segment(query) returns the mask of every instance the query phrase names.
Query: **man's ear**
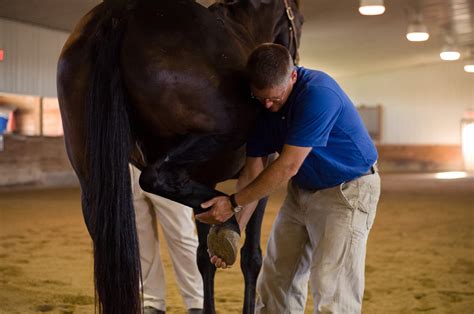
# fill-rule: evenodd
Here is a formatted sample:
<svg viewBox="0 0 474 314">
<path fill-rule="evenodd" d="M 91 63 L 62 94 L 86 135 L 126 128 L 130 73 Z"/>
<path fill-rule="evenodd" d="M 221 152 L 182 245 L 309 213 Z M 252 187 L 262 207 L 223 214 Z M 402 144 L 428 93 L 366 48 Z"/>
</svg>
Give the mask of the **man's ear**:
<svg viewBox="0 0 474 314">
<path fill-rule="evenodd" d="M 296 69 L 294 69 L 291 74 L 291 82 L 294 84 L 296 82 L 297 78 L 297 73 Z"/>
</svg>

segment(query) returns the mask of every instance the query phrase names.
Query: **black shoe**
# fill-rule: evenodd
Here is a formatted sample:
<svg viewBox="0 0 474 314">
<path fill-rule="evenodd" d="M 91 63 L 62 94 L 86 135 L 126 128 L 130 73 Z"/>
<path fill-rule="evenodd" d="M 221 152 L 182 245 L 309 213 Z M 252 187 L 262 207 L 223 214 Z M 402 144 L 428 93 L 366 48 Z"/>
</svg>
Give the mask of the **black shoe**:
<svg viewBox="0 0 474 314">
<path fill-rule="evenodd" d="M 165 311 L 159 310 L 153 307 L 149 306 L 145 306 L 144 309 L 144 314 L 165 314 Z"/>
<path fill-rule="evenodd" d="M 188 310 L 188 314 L 201 314 L 203 313 L 203 309 L 196 308 L 192 308 Z"/>
</svg>

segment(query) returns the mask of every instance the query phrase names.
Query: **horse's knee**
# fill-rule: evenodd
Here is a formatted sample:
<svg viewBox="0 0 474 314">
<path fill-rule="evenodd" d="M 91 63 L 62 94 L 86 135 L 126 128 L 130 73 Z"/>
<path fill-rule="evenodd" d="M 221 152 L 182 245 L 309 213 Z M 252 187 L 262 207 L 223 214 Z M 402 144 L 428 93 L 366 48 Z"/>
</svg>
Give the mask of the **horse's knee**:
<svg viewBox="0 0 474 314">
<path fill-rule="evenodd" d="M 241 250 L 241 269 L 245 277 L 250 276 L 254 277 L 256 279 L 260 270 L 262 266 L 262 252 L 260 248 L 261 247 L 249 249 L 244 246 Z"/>
<path fill-rule="evenodd" d="M 152 193 L 156 179 L 156 173 L 152 167 L 145 167 L 147 168 L 143 169 L 140 175 L 139 180 L 139 184 L 142 190 L 147 192 Z"/>
<path fill-rule="evenodd" d="M 187 171 L 182 167 L 168 163 L 164 163 L 159 167 L 152 165 L 145 168 L 140 175 L 139 182 L 140 186 L 144 191 L 155 194 L 176 195 L 183 195 L 191 192 L 189 184 L 188 185 L 190 179 Z M 179 202 L 179 199 L 172 199 Z"/>
<path fill-rule="evenodd" d="M 139 180 L 139 184 L 142 189 L 143 190 L 150 193 L 159 194 L 159 193 L 167 190 L 167 182 L 172 174 L 168 172 L 164 169 L 158 169 L 152 165 L 147 167 L 141 172 Z"/>
</svg>

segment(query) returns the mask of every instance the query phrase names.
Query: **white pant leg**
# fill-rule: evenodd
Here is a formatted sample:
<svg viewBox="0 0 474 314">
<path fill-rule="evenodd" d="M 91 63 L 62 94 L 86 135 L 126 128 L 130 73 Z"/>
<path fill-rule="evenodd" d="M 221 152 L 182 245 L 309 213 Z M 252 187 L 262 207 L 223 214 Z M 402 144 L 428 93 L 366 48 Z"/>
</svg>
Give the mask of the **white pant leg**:
<svg viewBox="0 0 474 314">
<path fill-rule="evenodd" d="M 151 203 L 139 186 L 138 182 L 140 171 L 131 165 L 130 169 L 132 181 L 133 203 L 135 210 L 135 217 L 139 243 L 140 257 L 143 283 L 143 292 L 144 306 L 151 306 L 162 311 L 166 310 L 165 298 L 166 288 L 164 269 L 161 258 L 156 218 L 155 212 Z"/>
<path fill-rule="evenodd" d="M 197 266 L 197 261 L 196 257 L 198 242 L 193 219 L 193 212 L 192 208 L 152 194 L 146 193 L 152 202 L 156 211 L 158 221 L 161 226 L 168 245 L 171 260 L 181 294 L 187 309 L 196 308 L 203 308 L 203 285 L 202 278 Z"/>
<path fill-rule="evenodd" d="M 193 212 L 191 208 L 185 206 L 156 195 L 142 191 L 138 183 L 140 171 L 132 166 L 131 171 L 133 180 L 132 185 L 133 191 L 137 198 L 145 198 L 150 208 L 149 212 L 150 217 L 140 217 L 137 221 L 137 229 L 139 233 L 140 249 L 142 268 L 145 306 L 152 306 L 160 310 L 165 310 L 165 281 L 164 272 L 159 251 L 159 247 L 157 227 L 157 220 L 161 226 L 168 245 L 170 257 L 183 300 L 187 308 L 203 308 L 203 287 L 202 278 L 198 269 L 196 257 L 198 242 L 193 219 Z M 146 269 L 152 275 L 145 277 Z M 136 209 L 136 217 L 139 213 L 144 214 Z"/>
</svg>

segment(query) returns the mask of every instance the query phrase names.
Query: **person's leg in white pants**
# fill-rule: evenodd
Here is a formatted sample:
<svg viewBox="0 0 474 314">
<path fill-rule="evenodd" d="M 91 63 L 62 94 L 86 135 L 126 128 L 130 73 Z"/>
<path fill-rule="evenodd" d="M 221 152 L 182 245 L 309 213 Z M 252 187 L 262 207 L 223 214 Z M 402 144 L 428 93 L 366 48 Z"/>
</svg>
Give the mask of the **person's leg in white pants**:
<svg viewBox="0 0 474 314">
<path fill-rule="evenodd" d="M 151 204 L 142 191 L 133 194 L 137 231 L 139 240 L 140 260 L 141 261 L 144 307 L 149 306 L 162 311 L 166 310 L 165 298 L 166 288 L 164 270 L 160 254 L 160 248 L 156 218 L 155 212 Z"/>
<path fill-rule="evenodd" d="M 150 306 L 164 312 L 166 308 L 165 298 L 166 288 L 164 270 L 161 259 L 158 235 L 157 222 L 161 224 L 168 245 L 171 259 L 176 276 L 178 285 L 185 304 L 188 309 L 196 308 L 203 309 L 203 294 L 202 279 L 196 264 L 196 252 L 198 244 L 194 223 L 192 219 L 192 209 L 182 205 L 152 194 L 142 191 L 138 183 L 140 171 L 132 166 L 131 169 L 133 197 L 136 216 L 136 223 L 139 240 L 140 254 L 143 281 L 144 307 Z"/>
<path fill-rule="evenodd" d="M 195 225 L 192 218 L 193 212 L 191 208 L 174 202 L 164 198 L 148 194 L 156 210 L 157 219 L 162 228 L 168 246 L 172 264 L 180 291 L 187 309 L 196 308 L 203 308 L 203 287 L 202 278 L 197 266 L 197 262 L 196 255 L 198 244 L 197 236 L 195 232 Z"/>
</svg>

